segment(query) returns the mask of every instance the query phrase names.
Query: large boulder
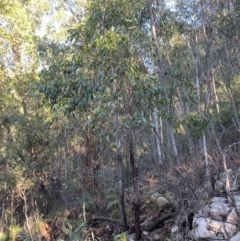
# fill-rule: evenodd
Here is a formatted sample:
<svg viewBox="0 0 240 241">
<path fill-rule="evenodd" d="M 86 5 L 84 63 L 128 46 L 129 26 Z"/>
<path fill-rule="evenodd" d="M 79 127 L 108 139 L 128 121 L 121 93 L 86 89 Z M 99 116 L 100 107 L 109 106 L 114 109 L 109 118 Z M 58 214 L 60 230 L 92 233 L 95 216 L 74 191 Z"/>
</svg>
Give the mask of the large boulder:
<svg viewBox="0 0 240 241">
<path fill-rule="evenodd" d="M 156 194 L 152 194 L 150 198 L 150 200 L 156 204 L 159 208 L 163 208 L 165 205 L 169 203 L 168 199 L 162 195 L 158 193 L 154 193 Z"/>
<path fill-rule="evenodd" d="M 232 204 L 228 198 L 220 197 L 213 197 L 209 205 L 204 206 L 198 213 L 194 215 L 193 224 L 193 229 L 189 233 L 189 234 L 193 240 L 203 240 L 201 239 L 208 240 L 221 240 L 225 239 L 228 240 L 236 234 L 237 230 L 237 224 L 238 220 L 236 212 Z"/>
<path fill-rule="evenodd" d="M 218 241 L 223 240 L 236 241 L 240 241 L 240 232 L 237 232 L 238 217 L 231 201 L 230 198 L 224 197 L 215 197 L 211 199 L 210 203 L 202 208 L 194 215 L 192 223 L 189 228 L 184 230 L 180 226 L 176 226 L 172 227 L 171 234 L 171 240 L 176 241 L 180 241 L 191 240 L 198 241 L 202 240 L 209 241 L 215 240 Z M 235 194 L 235 198 L 240 198 L 240 196 L 236 195 Z"/>
<path fill-rule="evenodd" d="M 230 189 L 232 196 L 234 199 L 234 205 L 229 197 L 215 197 L 211 199 L 209 203 L 201 208 L 194 216 L 193 221 L 186 226 L 183 225 L 183 222 L 176 221 L 176 226 L 173 227 L 171 231 L 171 240 L 176 241 L 194 240 L 195 241 L 201 240 L 210 241 L 214 240 L 218 241 L 223 240 L 236 241 L 240 240 L 240 232 L 237 232 L 238 217 L 235 208 L 240 211 L 240 168 L 235 170 L 229 169 L 228 173 L 230 184 Z M 213 190 L 219 195 L 226 194 L 225 188 L 226 182 L 226 174 L 227 173 L 223 172 L 215 176 Z M 209 195 L 207 186 L 205 183 L 203 186 L 197 189 L 195 195 L 196 193 L 200 200 L 208 200 Z"/>
<path fill-rule="evenodd" d="M 143 199 L 143 205 L 145 209 L 149 216 L 151 216 L 157 214 L 162 210 L 171 206 L 172 202 L 171 204 L 166 196 L 156 192 L 154 193 L 147 193 Z"/>
</svg>

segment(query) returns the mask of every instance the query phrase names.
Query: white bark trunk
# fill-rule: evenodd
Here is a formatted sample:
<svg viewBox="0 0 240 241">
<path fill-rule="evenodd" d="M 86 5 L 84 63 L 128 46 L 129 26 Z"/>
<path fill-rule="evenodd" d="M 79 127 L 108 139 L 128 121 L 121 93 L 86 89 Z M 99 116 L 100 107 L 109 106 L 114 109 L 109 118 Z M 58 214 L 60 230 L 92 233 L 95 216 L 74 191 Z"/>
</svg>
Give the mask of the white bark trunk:
<svg viewBox="0 0 240 241">
<path fill-rule="evenodd" d="M 168 100 L 168 96 L 166 88 L 167 88 L 167 80 L 165 74 L 164 66 L 161 53 L 160 50 L 159 43 L 156 32 L 156 29 L 154 16 L 152 8 L 152 1 L 150 0 L 148 0 L 148 6 L 149 10 L 150 18 L 151 31 L 153 39 L 155 44 L 156 52 L 158 60 L 158 67 L 160 71 L 159 72 L 158 76 L 159 80 L 159 84 L 163 87 L 164 97 L 167 101 Z M 173 132 L 172 126 L 169 120 L 166 120 L 167 138 L 168 136 L 171 146 L 172 150 L 177 162 L 178 162 L 178 150 L 176 144 L 175 138 Z M 165 107 L 166 112 L 169 112 L 170 110 L 169 104 L 167 103 Z"/>
<path fill-rule="evenodd" d="M 203 146 L 205 161 L 206 174 L 208 178 L 210 176 L 209 169 L 209 163 L 208 156 L 207 147 L 206 136 L 204 132 L 203 135 Z"/>
<path fill-rule="evenodd" d="M 197 108 L 198 114 L 200 111 L 201 91 L 200 86 L 199 72 L 198 59 L 198 53 L 196 50 L 195 56 L 192 51 L 192 47 L 191 47 L 187 36 L 187 42 L 190 54 L 191 54 L 192 59 L 195 66 L 195 73 L 196 85 L 197 97 L 198 101 Z M 210 178 L 209 173 L 210 173 L 209 168 L 209 162 L 207 146 L 206 141 L 206 136 L 204 132 L 203 131 L 202 139 L 203 143 L 203 147 L 204 157 L 205 162 L 206 176 L 209 183 L 210 179 L 209 181 Z M 198 38 L 196 34 L 195 36 L 195 43 L 197 46 L 198 42 Z M 205 97 L 208 98 L 208 97 L 209 96 Z"/>
<path fill-rule="evenodd" d="M 124 201 L 123 179 L 123 168 L 122 157 L 120 151 L 119 129 L 118 116 L 118 106 L 117 101 L 115 101 L 114 106 L 114 131 L 115 135 L 116 151 L 116 157 L 118 168 L 118 194 L 119 204 L 118 202 L 119 207 L 121 220 L 123 231 L 126 231 L 127 229 L 127 221 L 125 208 Z M 113 82 L 113 95 L 116 95 L 117 91 L 117 89 L 116 78 Z M 114 71 L 112 67 L 111 70 L 111 74 L 114 75 Z"/>
<path fill-rule="evenodd" d="M 160 137 L 161 135 L 159 131 L 159 125 L 158 118 L 159 120 L 158 114 L 158 112 L 155 106 L 153 115 L 154 117 L 154 122 L 156 134 L 156 138 L 157 150 L 157 159 L 159 164 L 162 165 L 163 163 L 163 161 L 162 150 Z"/>
</svg>

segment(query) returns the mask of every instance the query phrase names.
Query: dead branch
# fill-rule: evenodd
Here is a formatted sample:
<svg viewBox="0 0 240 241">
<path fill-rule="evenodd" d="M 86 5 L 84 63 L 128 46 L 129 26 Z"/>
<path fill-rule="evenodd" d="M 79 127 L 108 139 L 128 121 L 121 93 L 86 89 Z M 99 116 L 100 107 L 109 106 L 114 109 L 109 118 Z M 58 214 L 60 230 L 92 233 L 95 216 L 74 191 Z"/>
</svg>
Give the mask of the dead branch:
<svg viewBox="0 0 240 241">
<path fill-rule="evenodd" d="M 160 219 L 158 219 L 151 224 L 141 228 L 143 232 L 144 231 L 153 231 L 155 229 L 161 224 L 167 220 L 176 216 L 179 212 L 177 211 L 172 213 L 171 213 L 159 218 Z"/>
<path fill-rule="evenodd" d="M 158 227 L 159 225 L 163 223 L 167 220 L 176 216 L 179 212 L 180 211 L 175 211 L 177 212 L 170 213 L 162 217 L 161 217 L 155 221 L 153 223 L 146 226 L 142 226 L 141 229 L 143 231 L 152 231 Z M 120 220 L 116 219 L 109 218 L 107 217 L 100 216 L 98 217 L 93 217 L 92 220 L 101 220 L 106 221 L 117 224 L 121 226 L 122 226 L 122 224 Z"/>
<path fill-rule="evenodd" d="M 120 220 L 116 219 L 109 218 L 107 217 L 100 216 L 98 217 L 93 217 L 92 220 L 101 220 L 106 221 L 117 224 L 122 226 L 122 224 Z"/>
</svg>

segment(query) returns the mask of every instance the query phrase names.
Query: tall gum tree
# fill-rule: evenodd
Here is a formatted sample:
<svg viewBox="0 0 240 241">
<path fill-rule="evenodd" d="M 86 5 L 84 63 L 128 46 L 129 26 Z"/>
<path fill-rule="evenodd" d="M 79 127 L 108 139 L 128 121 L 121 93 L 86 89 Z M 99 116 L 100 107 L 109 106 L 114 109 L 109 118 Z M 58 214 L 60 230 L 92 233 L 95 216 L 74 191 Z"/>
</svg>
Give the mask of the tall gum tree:
<svg viewBox="0 0 240 241">
<path fill-rule="evenodd" d="M 165 109 L 166 113 L 169 113 L 170 111 L 169 97 L 166 90 L 167 86 L 167 82 L 163 60 L 163 59 L 160 48 L 159 42 L 156 31 L 155 16 L 153 11 L 153 7 L 154 1 L 150 0 L 146 3 L 148 3 L 148 8 L 150 17 L 150 21 L 151 31 L 155 47 L 156 48 L 157 60 L 159 71 L 158 77 L 159 79 L 159 85 L 162 86 L 163 90 L 163 98 L 165 98 L 167 104 L 166 105 Z M 167 136 L 169 141 L 170 141 L 174 156 L 177 162 L 178 162 L 178 150 L 176 144 L 175 137 L 174 137 L 172 125 L 169 119 L 165 119 L 166 124 Z"/>
<path fill-rule="evenodd" d="M 106 137 L 112 141 L 112 153 L 116 153 L 119 165 L 119 199 L 121 222 L 124 230 L 128 229 L 124 212 L 123 190 L 121 169 L 122 163 L 122 153 L 129 153 L 129 158 L 131 162 L 135 195 L 134 199 L 135 219 L 138 240 L 141 236 L 139 218 L 140 201 L 138 183 L 138 163 L 137 159 L 134 155 L 135 150 L 134 133 L 135 126 L 140 129 L 147 126 L 147 120 L 152 114 L 154 107 L 154 101 L 160 92 L 159 86 L 156 86 L 157 80 L 143 71 L 141 60 L 141 38 L 143 35 L 140 30 L 140 26 L 141 11 L 143 6 L 141 1 L 115 1 L 107 0 L 89 2 L 89 6 L 86 10 L 87 14 L 83 22 L 77 28 L 70 30 L 70 38 L 73 43 L 63 48 L 59 48 L 52 64 L 42 72 L 42 85 L 41 90 L 50 101 L 55 109 L 62 111 L 66 114 L 71 113 L 78 112 L 88 116 L 88 121 L 86 125 L 91 122 L 94 123 L 93 128 L 106 132 Z M 130 144 L 124 149 L 124 136 L 126 136 Z M 114 129 L 114 133 L 108 131 L 110 130 Z M 103 120 L 106 121 L 103 126 Z"/>
<path fill-rule="evenodd" d="M 1 186 L 0 193 L 6 193 L 2 196 L 7 200 L 2 200 L 3 205 L 2 218 L 3 223 L 9 224 L 16 222 L 16 217 L 14 217 L 15 210 L 21 201 L 17 193 L 17 187 L 22 186 L 26 184 L 27 188 L 34 179 L 37 172 L 34 167 L 38 165 L 40 161 L 37 156 L 41 145 L 36 144 L 43 140 L 42 144 L 48 137 L 42 124 L 43 117 L 37 109 L 37 103 L 34 102 L 33 96 L 33 92 L 30 87 L 34 80 L 38 77 L 36 69 L 38 65 L 36 44 L 35 27 L 31 20 L 31 18 L 26 6 L 21 1 L 1 1 L 0 6 L 0 40 L 1 44 L 0 51 L 0 70 L 1 78 L 0 82 L 1 102 L 0 123 L 4 141 L 0 143 L 1 152 L 0 156 L 1 162 L 1 177 L 4 178 L 0 180 L 6 183 Z M 10 215 L 7 214 L 7 209 L 10 210 Z M 10 202 L 6 201 L 10 198 Z"/>
</svg>

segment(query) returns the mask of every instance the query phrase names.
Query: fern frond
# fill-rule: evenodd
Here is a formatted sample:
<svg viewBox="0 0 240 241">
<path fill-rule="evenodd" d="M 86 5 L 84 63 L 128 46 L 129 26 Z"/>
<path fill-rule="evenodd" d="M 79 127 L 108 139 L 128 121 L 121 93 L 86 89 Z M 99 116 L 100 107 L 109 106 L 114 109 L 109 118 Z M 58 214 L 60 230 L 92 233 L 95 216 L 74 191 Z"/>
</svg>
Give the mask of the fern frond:
<svg viewBox="0 0 240 241">
<path fill-rule="evenodd" d="M 116 199 L 111 201 L 110 201 L 107 206 L 106 209 L 107 210 L 111 209 L 112 207 L 118 204 L 118 200 Z"/>
</svg>

